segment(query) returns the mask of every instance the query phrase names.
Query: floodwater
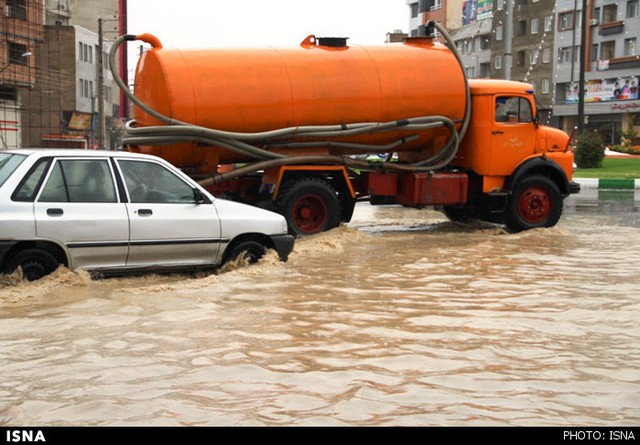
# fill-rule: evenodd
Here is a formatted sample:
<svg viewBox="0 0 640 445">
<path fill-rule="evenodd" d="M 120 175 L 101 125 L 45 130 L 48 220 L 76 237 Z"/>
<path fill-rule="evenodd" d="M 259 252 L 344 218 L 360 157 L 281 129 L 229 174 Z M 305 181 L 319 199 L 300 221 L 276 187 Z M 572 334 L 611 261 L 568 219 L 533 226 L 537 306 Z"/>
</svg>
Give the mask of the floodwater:
<svg viewBox="0 0 640 445">
<path fill-rule="evenodd" d="M 569 198 L 559 226 L 512 235 L 493 225 L 461 225 L 448 222 L 436 211 L 359 205 L 353 222 L 334 231 L 299 240 L 289 262 L 283 265 L 270 256 L 258 265 L 206 275 L 145 276 L 92 280 L 85 274 L 61 270 L 40 282 L 23 284 L 7 276 L 0 286 L 0 425 L 471 425 L 638 425 L 640 419 L 640 203 L 631 194 Z"/>
</svg>

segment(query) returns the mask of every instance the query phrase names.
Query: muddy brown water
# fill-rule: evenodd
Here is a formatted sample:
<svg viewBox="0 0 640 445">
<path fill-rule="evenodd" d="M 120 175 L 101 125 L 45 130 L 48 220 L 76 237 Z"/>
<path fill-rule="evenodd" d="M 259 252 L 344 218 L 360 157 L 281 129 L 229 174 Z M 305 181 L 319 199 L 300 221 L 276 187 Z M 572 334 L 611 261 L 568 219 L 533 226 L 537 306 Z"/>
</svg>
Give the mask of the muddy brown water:
<svg viewBox="0 0 640 445">
<path fill-rule="evenodd" d="M 333 231 L 299 240 L 288 263 L 283 264 L 268 256 L 261 264 L 212 274 L 129 277 L 93 280 L 85 274 L 61 270 L 40 282 L 23 284 L 4 276 L 0 290 L 0 425 L 637 425 L 640 421 L 640 221 L 637 202 L 620 209 L 615 203 L 596 211 L 590 210 L 599 203 L 570 203 L 558 227 L 512 234 L 492 225 L 460 225 L 447 222 L 437 211 L 358 206 L 353 223 Z"/>
</svg>

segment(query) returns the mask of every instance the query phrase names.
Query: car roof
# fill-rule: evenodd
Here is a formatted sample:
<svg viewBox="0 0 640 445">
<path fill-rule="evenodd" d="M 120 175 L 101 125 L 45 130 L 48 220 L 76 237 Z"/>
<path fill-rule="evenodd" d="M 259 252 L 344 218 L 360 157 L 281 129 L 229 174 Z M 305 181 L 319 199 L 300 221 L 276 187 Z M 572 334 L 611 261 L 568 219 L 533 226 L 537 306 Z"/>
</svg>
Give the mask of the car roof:
<svg viewBox="0 0 640 445">
<path fill-rule="evenodd" d="M 3 151 L 5 153 L 12 153 L 28 155 L 63 157 L 72 157 L 76 156 L 89 157 L 127 157 L 141 159 L 158 159 L 157 157 L 149 155 L 124 151 L 114 150 L 96 150 L 74 149 L 46 148 L 23 148 L 19 149 L 14 149 Z"/>
</svg>

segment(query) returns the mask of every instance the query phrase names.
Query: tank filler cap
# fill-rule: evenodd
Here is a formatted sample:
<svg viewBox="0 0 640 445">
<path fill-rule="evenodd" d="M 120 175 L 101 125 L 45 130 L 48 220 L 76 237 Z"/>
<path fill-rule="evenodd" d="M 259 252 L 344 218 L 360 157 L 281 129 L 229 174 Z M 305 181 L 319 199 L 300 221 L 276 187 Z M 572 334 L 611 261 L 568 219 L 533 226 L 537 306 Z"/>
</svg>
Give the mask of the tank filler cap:
<svg viewBox="0 0 640 445">
<path fill-rule="evenodd" d="M 346 37 L 317 37 L 314 35 L 310 35 L 302 41 L 300 45 L 301 47 L 309 49 L 317 47 L 332 48 L 348 48 L 347 42 L 348 38 Z"/>
<path fill-rule="evenodd" d="M 317 37 L 318 46 L 332 47 L 337 48 L 342 48 L 347 47 L 347 43 L 348 37 Z"/>
</svg>

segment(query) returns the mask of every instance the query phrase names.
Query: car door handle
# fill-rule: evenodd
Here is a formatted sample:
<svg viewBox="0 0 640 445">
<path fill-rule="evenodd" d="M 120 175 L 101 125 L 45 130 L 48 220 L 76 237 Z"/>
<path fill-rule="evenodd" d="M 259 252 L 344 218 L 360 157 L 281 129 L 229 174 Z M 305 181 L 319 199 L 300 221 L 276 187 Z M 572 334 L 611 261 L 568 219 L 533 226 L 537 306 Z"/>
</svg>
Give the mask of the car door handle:
<svg viewBox="0 0 640 445">
<path fill-rule="evenodd" d="M 494 135 L 501 135 L 505 133 L 501 130 L 496 130 L 491 133 Z"/>
<path fill-rule="evenodd" d="M 50 208 L 48 209 L 47 210 L 47 215 L 52 216 L 62 216 L 64 212 L 63 213 L 63 209 L 59 208 Z"/>
<path fill-rule="evenodd" d="M 139 209 L 137 212 L 139 216 L 151 216 L 153 213 L 151 209 Z"/>
</svg>

